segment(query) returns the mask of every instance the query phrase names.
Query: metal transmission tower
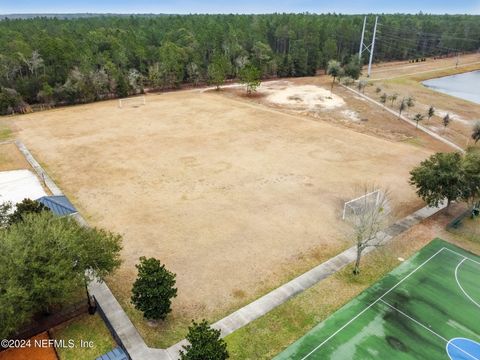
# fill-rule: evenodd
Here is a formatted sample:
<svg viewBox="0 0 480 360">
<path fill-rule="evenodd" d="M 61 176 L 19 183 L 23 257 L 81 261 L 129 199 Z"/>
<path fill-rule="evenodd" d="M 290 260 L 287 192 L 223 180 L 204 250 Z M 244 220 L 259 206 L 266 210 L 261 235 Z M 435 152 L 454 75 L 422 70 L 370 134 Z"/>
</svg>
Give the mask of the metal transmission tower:
<svg viewBox="0 0 480 360">
<path fill-rule="evenodd" d="M 371 44 L 366 45 L 364 42 L 365 36 L 365 31 L 367 19 L 365 15 L 363 26 L 359 51 L 359 58 L 361 61 L 362 57 L 362 53 L 365 51 L 369 52 L 370 56 L 369 55 L 368 76 L 369 78 L 371 74 L 371 67 L 372 63 L 375 44 L 377 26 L 378 22 L 378 16 L 375 17 L 375 22 L 372 40 Z"/>
</svg>

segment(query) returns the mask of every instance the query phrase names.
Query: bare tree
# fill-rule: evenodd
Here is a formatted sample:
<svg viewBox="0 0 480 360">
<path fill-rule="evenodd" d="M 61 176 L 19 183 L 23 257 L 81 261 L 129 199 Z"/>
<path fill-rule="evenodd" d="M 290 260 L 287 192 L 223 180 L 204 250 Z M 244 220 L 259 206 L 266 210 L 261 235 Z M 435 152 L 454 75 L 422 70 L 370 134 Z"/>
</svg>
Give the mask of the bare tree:
<svg viewBox="0 0 480 360">
<path fill-rule="evenodd" d="M 26 58 L 22 53 L 18 53 L 21 59 L 25 64 L 27 66 L 28 70 L 32 75 L 36 75 L 36 70 L 43 66 L 44 62 L 42 58 L 37 50 L 34 50 L 30 58 Z"/>
<path fill-rule="evenodd" d="M 362 80 L 359 80 L 357 86 L 358 90 L 362 92 L 363 94 L 365 90 L 365 88 L 368 84 L 368 81 L 364 79 L 360 79 Z"/>
<path fill-rule="evenodd" d="M 352 227 L 352 238 L 356 245 L 357 253 L 353 273 L 357 276 L 360 272 L 360 268 L 361 258 L 364 250 L 370 247 L 377 247 L 382 246 L 382 243 L 386 236 L 382 231 L 387 226 L 390 216 L 389 195 L 389 191 L 379 191 L 373 199 L 369 195 L 375 191 L 373 186 L 365 186 L 363 190 L 364 196 L 361 198 L 349 220 Z"/>
</svg>

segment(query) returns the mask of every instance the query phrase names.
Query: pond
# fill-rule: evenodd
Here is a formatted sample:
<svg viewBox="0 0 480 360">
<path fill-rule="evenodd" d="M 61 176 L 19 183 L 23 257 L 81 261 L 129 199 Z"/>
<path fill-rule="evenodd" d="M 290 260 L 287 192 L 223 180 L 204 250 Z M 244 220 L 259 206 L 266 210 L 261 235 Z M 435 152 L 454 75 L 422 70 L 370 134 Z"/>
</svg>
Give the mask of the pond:
<svg viewBox="0 0 480 360">
<path fill-rule="evenodd" d="M 480 104 L 480 71 L 474 71 L 470 72 L 428 80 L 423 82 L 424 85 L 434 90 L 467 100 Z"/>
</svg>

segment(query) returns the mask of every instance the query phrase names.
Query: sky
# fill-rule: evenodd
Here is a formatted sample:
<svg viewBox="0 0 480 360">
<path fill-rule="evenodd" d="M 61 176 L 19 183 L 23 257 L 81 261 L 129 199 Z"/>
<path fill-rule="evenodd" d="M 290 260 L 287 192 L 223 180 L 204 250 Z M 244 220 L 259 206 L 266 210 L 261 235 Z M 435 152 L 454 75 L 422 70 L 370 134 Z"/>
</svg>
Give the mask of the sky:
<svg viewBox="0 0 480 360">
<path fill-rule="evenodd" d="M 200 13 L 247 13 L 300 12 L 323 13 L 331 12 L 352 14 L 365 13 L 416 13 L 420 12 L 437 14 L 454 13 L 480 14 L 480 0 L 402 0 L 398 1 L 390 0 L 365 0 L 361 1 L 333 0 L 239 0 L 233 1 L 225 0 L 100 0 L 0 0 L 0 14 L 23 13 L 155 13 L 173 13 L 177 14 Z"/>
</svg>

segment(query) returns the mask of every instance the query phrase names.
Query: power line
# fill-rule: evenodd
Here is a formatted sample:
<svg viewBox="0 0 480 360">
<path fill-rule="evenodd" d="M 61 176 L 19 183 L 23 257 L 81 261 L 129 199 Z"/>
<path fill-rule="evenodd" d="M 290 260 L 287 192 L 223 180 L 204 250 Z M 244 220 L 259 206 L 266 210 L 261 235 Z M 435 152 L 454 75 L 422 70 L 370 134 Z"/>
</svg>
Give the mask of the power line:
<svg viewBox="0 0 480 360">
<path fill-rule="evenodd" d="M 447 37 L 450 39 L 455 39 L 464 41 L 479 42 L 480 42 L 480 37 L 476 39 L 463 37 L 459 37 L 448 34 L 442 33 L 432 33 L 421 31 L 415 29 L 409 28 L 402 28 L 391 25 L 382 24 L 378 24 L 382 27 L 388 27 L 388 28 L 402 32 L 413 32 L 421 36 L 425 35 L 426 36 L 433 36 L 441 38 L 442 37 Z"/>
<path fill-rule="evenodd" d="M 388 40 L 398 42 L 403 42 L 403 43 L 408 45 L 412 48 L 416 48 L 421 47 L 421 45 L 420 40 L 419 40 L 404 38 L 400 36 L 381 32 L 379 35 L 379 39 L 386 38 L 386 40 Z M 458 52 L 463 51 L 463 50 L 456 48 L 448 47 L 436 44 L 433 44 L 429 47 L 432 47 L 438 49 L 453 51 Z"/>
</svg>

